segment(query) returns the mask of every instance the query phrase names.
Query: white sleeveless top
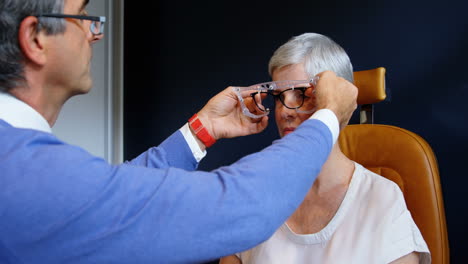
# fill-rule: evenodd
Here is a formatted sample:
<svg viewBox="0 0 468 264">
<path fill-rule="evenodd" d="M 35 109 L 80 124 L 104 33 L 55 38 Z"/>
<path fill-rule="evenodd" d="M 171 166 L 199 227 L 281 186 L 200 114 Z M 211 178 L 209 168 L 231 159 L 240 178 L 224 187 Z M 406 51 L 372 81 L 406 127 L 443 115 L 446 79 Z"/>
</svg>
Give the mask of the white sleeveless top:
<svg viewBox="0 0 468 264">
<path fill-rule="evenodd" d="M 414 251 L 420 252 L 420 263 L 431 263 L 429 250 L 419 230 L 407 209 L 402 192 L 395 183 L 376 174 L 355 163 L 355 170 L 352 177 L 349 188 L 337 212 L 327 226 L 317 233 L 304 235 L 296 234 L 284 223 L 270 239 L 250 250 L 237 254 L 244 264 L 328 263 L 332 264 L 343 263 L 389 263 Z"/>
</svg>

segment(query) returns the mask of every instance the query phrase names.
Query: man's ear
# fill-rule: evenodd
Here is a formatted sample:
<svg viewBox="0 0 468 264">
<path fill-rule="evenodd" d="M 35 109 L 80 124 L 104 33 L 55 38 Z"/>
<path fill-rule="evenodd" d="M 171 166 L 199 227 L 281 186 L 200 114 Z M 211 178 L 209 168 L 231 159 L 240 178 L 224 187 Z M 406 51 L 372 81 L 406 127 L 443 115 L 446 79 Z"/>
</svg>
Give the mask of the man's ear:
<svg viewBox="0 0 468 264">
<path fill-rule="evenodd" d="M 26 17 L 21 23 L 18 34 L 18 39 L 19 45 L 21 49 L 26 60 L 35 64 L 40 65 L 44 65 L 47 59 L 46 52 L 47 36 L 44 31 L 38 32 L 37 28 L 39 23 L 38 18 L 33 16 Z"/>
</svg>

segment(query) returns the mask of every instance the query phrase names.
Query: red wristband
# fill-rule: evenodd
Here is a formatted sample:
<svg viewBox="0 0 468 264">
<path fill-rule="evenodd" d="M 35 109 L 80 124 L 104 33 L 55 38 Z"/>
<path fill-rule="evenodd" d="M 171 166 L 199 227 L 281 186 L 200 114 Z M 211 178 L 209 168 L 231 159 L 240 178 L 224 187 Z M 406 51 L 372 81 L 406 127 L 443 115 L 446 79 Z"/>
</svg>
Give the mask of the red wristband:
<svg viewBox="0 0 468 264">
<path fill-rule="evenodd" d="M 216 141 L 209 133 L 198 118 L 198 114 L 194 114 L 189 120 L 189 124 L 195 133 L 197 137 L 206 147 L 207 148 L 213 145 Z"/>
</svg>

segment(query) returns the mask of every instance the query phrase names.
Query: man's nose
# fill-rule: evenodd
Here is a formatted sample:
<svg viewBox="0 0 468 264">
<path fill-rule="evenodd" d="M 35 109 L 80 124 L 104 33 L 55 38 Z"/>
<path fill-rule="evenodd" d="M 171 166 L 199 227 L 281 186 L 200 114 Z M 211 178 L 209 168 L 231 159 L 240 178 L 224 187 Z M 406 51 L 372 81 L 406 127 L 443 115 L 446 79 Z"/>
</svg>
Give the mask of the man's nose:
<svg viewBox="0 0 468 264">
<path fill-rule="evenodd" d="M 95 35 L 92 35 L 91 43 L 93 44 L 97 42 L 103 38 L 104 36 L 104 34 L 99 34 Z"/>
</svg>

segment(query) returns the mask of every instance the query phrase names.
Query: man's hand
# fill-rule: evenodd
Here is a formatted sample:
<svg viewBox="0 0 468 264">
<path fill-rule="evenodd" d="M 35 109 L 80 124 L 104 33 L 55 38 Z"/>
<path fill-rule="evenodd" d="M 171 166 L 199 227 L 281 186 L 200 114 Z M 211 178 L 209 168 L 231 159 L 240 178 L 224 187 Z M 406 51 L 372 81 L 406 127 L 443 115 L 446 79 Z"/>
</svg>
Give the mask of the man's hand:
<svg viewBox="0 0 468 264">
<path fill-rule="evenodd" d="M 334 72 L 326 71 L 317 75 L 319 79 L 316 86 L 315 92 L 317 107 L 317 109 L 324 109 L 324 108 L 332 110 L 338 118 L 340 124 L 340 128 L 344 128 L 349 121 L 353 112 L 357 106 L 357 100 L 358 90 L 356 86 L 344 79 L 336 76 Z"/>
<path fill-rule="evenodd" d="M 240 106 L 240 103 L 232 87 L 229 87 L 224 90 L 209 100 L 209 102 L 198 112 L 198 116 L 201 122 L 212 136 L 217 140 L 223 138 L 230 138 L 258 133 L 264 130 L 268 124 L 268 118 L 267 116 L 257 119 L 253 119 L 244 115 Z M 254 109 L 255 107 L 254 103 L 251 98 L 247 97 L 244 102 L 249 109 Z"/>
</svg>

